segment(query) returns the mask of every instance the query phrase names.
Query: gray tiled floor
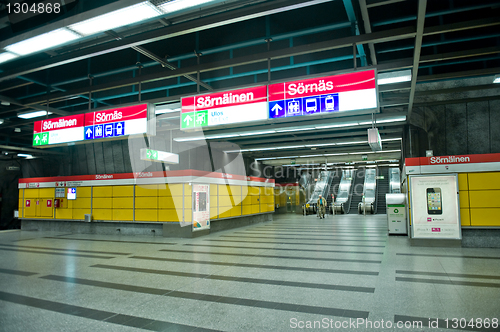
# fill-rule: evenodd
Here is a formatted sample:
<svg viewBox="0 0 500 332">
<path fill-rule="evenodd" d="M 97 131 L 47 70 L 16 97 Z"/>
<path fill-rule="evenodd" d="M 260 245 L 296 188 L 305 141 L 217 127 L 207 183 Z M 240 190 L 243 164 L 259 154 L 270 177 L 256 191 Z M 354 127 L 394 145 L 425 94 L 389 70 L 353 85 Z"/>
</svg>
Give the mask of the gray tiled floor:
<svg viewBox="0 0 500 332">
<path fill-rule="evenodd" d="M 445 319 L 462 318 L 500 318 L 500 249 L 410 247 L 407 237 L 386 235 L 385 216 L 338 216 L 321 221 L 314 216 L 277 215 L 274 221 L 226 231 L 195 239 L 174 239 L 147 237 L 90 235 L 46 232 L 0 232 L 0 331 L 200 331 L 204 329 L 226 331 L 277 331 L 316 330 L 301 323 L 320 324 L 318 330 L 360 331 L 448 331 Z M 396 320 L 423 320 L 423 327 L 411 329 L 392 327 L 375 328 L 381 320 L 392 323 Z M 361 317 L 367 317 L 375 327 L 357 326 L 350 323 Z M 439 328 L 427 328 L 429 318 L 439 318 Z M 481 331 L 485 328 L 469 327 L 464 330 Z"/>
</svg>

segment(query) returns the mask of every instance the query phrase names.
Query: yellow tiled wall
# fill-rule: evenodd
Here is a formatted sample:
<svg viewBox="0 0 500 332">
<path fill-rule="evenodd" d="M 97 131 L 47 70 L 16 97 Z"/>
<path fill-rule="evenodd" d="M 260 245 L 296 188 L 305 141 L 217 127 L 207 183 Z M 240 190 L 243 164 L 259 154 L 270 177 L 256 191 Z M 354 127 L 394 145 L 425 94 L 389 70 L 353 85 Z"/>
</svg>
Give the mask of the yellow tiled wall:
<svg viewBox="0 0 500 332">
<path fill-rule="evenodd" d="M 470 226 L 500 226 L 500 172 L 486 172 L 482 173 L 467 173 L 468 183 L 468 200 L 470 212 Z M 462 188 L 460 188 L 460 192 L 462 195 Z"/>
<path fill-rule="evenodd" d="M 48 218 L 76 220 L 83 220 L 86 214 L 92 214 L 93 220 L 168 222 L 191 221 L 192 215 L 192 185 L 186 184 L 135 185 L 87 187 L 77 187 L 77 200 L 69 200 L 61 198 L 60 208 L 46 208 L 47 199 L 54 200 L 55 188 L 19 189 L 19 196 L 20 216 L 27 218 Z M 226 218 L 274 211 L 274 188 L 231 185 L 222 185 L 210 184 L 210 219 Z M 30 200 L 30 207 L 26 208 L 26 200 Z"/>
</svg>

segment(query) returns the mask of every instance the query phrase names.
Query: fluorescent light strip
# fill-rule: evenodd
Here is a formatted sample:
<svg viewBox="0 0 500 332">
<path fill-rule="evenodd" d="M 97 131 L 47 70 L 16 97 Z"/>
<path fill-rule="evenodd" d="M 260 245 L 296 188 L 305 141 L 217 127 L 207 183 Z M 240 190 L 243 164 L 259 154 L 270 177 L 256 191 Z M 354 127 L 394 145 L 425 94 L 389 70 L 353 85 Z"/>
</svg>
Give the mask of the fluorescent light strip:
<svg viewBox="0 0 500 332">
<path fill-rule="evenodd" d="M 18 55 L 12 53 L 6 52 L 0 54 L 0 63 L 6 62 L 18 57 Z"/>
<path fill-rule="evenodd" d="M 333 146 L 337 144 L 335 143 L 323 143 L 325 144 L 320 144 L 304 145 L 309 148 L 310 147 L 314 147 L 329 146 Z"/>
<path fill-rule="evenodd" d="M 323 129 L 334 128 L 345 127 L 354 126 L 358 125 L 357 121 L 356 123 L 337 124 L 336 124 L 321 126 L 316 126 L 315 129 Z"/>
<path fill-rule="evenodd" d="M 204 136 L 200 136 L 198 137 L 192 137 L 178 138 L 174 138 L 174 141 L 180 142 L 184 142 L 200 140 L 204 140 L 205 138 Z"/>
<path fill-rule="evenodd" d="M 223 138 L 236 137 L 240 136 L 237 134 L 228 134 L 224 135 L 214 135 L 212 137 L 212 135 L 204 137 L 207 139 L 216 139 Z"/>
<path fill-rule="evenodd" d="M 412 76 L 411 71 L 409 68 L 408 70 L 404 70 L 400 71 L 385 73 L 381 73 L 377 75 L 377 84 L 380 85 L 398 83 L 411 81 Z"/>
<path fill-rule="evenodd" d="M 30 154 L 24 154 L 20 153 L 16 155 L 19 157 L 24 157 L 30 159 L 34 157 Z"/>
<path fill-rule="evenodd" d="M 169 1 L 163 4 L 158 6 L 164 13 L 171 13 L 183 10 L 192 7 L 199 6 L 213 1 L 215 0 L 172 0 L 174 1 Z"/>
<path fill-rule="evenodd" d="M 384 139 L 380 140 L 383 142 L 392 141 L 398 141 L 403 139 L 401 138 L 392 138 L 388 139 Z"/>
<path fill-rule="evenodd" d="M 5 47 L 5 50 L 14 53 L 18 55 L 25 55 L 37 52 L 55 47 L 77 39 L 81 38 L 81 36 L 74 32 L 68 29 L 64 28 L 59 29 L 55 30 L 22 41 Z"/>
<path fill-rule="evenodd" d="M 305 131 L 314 130 L 317 128 L 313 127 L 307 127 L 305 128 L 298 128 L 290 129 L 276 130 L 277 133 L 292 132 L 301 131 Z"/>
<path fill-rule="evenodd" d="M 114 29 L 124 26 L 136 23 L 162 15 L 162 12 L 160 11 L 148 1 L 144 1 L 135 5 L 130 6 L 108 13 L 80 22 L 70 25 L 69 28 L 84 36 L 92 35 L 97 33 Z"/>
<path fill-rule="evenodd" d="M 179 108 L 175 108 L 177 109 L 157 109 L 155 110 L 155 114 L 163 114 L 179 112 L 182 110 Z"/>
<path fill-rule="evenodd" d="M 259 135 L 275 133 L 277 132 L 274 130 L 270 130 L 268 131 L 252 132 L 251 132 L 236 134 L 236 136 L 246 136 Z"/>
<path fill-rule="evenodd" d="M 33 111 L 35 112 L 21 113 L 17 115 L 19 118 L 26 119 L 30 119 L 32 118 L 44 116 L 48 114 L 52 114 L 51 112 L 43 111 Z"/>
<path fill-rule="evenodd" d="M 493 83 L 500 83 L 500 75 L 497 75 L 494 80 Z"/>
<path fill-rule="evenodd" d="M 343 142 L 335 143 L 338 145 L 347 145 L 362 144 L 368 143 L 368 141 L 356 141 L 352 142 Z"/>
</svg>

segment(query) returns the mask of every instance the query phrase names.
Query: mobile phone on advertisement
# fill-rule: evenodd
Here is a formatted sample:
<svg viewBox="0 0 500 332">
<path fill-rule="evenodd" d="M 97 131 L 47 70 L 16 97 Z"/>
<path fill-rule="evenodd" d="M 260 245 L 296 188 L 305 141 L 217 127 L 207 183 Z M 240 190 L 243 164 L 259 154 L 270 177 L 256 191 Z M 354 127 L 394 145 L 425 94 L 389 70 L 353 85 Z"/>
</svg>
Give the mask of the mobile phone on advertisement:
<svg viewBox="0 0 500 332">
<path fill-rule="evenodd" d="M 427 204 L 428 214 L 442 214 L 442 199 L 441 188 L 427 188 Z"/>
</svg>

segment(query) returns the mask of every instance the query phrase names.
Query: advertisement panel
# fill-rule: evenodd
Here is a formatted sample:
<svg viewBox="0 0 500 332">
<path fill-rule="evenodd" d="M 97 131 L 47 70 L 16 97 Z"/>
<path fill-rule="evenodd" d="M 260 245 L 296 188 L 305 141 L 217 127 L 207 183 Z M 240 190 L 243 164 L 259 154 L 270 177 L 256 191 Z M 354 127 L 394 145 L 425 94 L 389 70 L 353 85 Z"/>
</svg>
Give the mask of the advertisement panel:
<svg viewBox="0 0 500 332">
<path fill-rule="evenodd" d="M 183 98 L 182 97 L 181 129 L 188 129 L 237 123 L 252 121 L 267 120 L 267 86 L 261 86 L 229 91 Z"/>
<path fill-rule="evenodd" d="M 99 139 L 123 138 L 129 135 L 148 133 L 154 136 L 155 132 L 153 124 L 148 124 L 148 120 L 154 119 L 154 107 L 146 103 L 144 104 L 134 105 L 76 115 L 37 121 L 34 124 L 33 146 L 41 147 L 66 143 L 88 141 Z"/>
<path fill-rule="evenodd" d="M 308 79 L 290 82 L 269 85 L 269 119 L 338 112 L 377 108 L 377 98 L 375 72 L 374 70 L 370 70 L 325 77 Z"/>
<path fill-rule="evenodd" d="M 192 231 L 198 231 L 208 229 L 210 229 L 210 203 L 209 184 L 193 184 L 193 207 L 192 211 L 193 215 L 193 225 Z"/>
<path fill-rule="evenodd" d="M 461 228 L 457 174 L 439 175 L 425 176 L 414 175 L 410 176 L 410 191 L 412 234 L 412 238 L 431 239 L 461 239 Z"/>
</svg>

